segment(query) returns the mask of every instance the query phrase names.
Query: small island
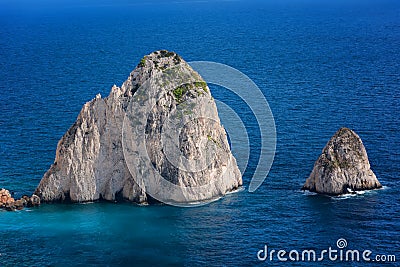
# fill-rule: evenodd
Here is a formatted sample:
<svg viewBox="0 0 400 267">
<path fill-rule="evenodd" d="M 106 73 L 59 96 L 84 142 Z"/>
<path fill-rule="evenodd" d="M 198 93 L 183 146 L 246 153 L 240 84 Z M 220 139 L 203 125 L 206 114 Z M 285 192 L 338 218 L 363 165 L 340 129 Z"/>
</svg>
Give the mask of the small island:
<svg viewBox="0 0 400 267">
<path fill-rule="evenodd" d="M 318 193 L 333 196 L 365 190 L 376 189 L 383 187 L 371 169 L 366 150 L 360 137 L 351 129 L 343 127 L 338 130 L 326 145 L 315 164 L 311 174 L 303 186 L 301 190 L 307 190 Z"/>
</svg>

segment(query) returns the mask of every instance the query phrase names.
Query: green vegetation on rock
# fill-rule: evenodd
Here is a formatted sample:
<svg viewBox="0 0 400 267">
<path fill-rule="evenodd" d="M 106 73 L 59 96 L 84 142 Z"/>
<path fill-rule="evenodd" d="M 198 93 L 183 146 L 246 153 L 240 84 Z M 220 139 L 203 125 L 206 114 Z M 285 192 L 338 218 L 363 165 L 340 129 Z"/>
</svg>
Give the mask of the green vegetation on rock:
<svg viewBox="0 0 400 267">
<path fill-rule="evenodd" d="M 216 140 L 209 134 L 208 133 L 207 138 L 210 142 L 211 141 L 220 148 L 221 148 L 221 144 Z"/>
<path fill-rule="evenodd" d="M 146 62 L 146 57 L 143 57 L 140 61 L 138 65 L 140 67 L 144 67 Z"/>
<path fill-rule="evenodd" d="M 178 87 L 173 90 L 173 93 L 177 101 L 179 102 L 181 101 L 183 96 L 190 90 L 190 84 L 185 84 L 183 85 L 182 85 Z"/>
<path fill-rule="evenodd" d="M 208 92 L 207 87 L 207 83 L 205 82 L 194 82 L 194 85 L 197 87 L 201 87 L 206 93 Z"/>
<path fill-rule="evenodd" d="M 173 93 L 175 97 L 178 102 L 181 102 L 184 95 L 189 92 L 189 91 L 194 89 L 194 90 L 197 94 L 197 96 L 203 95 L 205 91 L 207 93 L 208 91 L 206 82 L 196 82 L 189 84 L 185 84 L 181 85 L 173 90 Z M 200 90 L 196 90 L 196 88 L 202 88 L 203 92 Z"/>
</svg>

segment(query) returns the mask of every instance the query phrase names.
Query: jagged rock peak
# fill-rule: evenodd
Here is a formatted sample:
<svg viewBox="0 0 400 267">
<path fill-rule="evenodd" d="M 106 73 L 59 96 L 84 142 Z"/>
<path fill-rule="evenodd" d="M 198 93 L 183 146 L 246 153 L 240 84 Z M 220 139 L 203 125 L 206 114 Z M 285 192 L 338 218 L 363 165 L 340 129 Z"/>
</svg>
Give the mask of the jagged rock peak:
<svg viewBox="0 0 400 267">
<path fill-rule="evenodd" d="M 302 189 L 323 194 L 332 195 L 337 195 L 349 193 L 356 191 L 381 188 L 382 186 L 371 169 L 366 150 L 360 137 L 351 129 L 343 127 L 338 130 L 325 146 L 321 154 L 315 164 L 312 173 L 306 181 Z"/>
<path fill-rule="evenodd" d="M 148 80 L 150 76 L 180 64 L 187 64 L 177 53 L 164 50 L 159 50 L 152 53 L 143 57 L 140 61 L 136 67 L 131 73 L 127 80 L 125 81 L 121 87 L 122 93 L 126 96 L 132 96 L 136 91 L 144 82 Z"/>
</svg>

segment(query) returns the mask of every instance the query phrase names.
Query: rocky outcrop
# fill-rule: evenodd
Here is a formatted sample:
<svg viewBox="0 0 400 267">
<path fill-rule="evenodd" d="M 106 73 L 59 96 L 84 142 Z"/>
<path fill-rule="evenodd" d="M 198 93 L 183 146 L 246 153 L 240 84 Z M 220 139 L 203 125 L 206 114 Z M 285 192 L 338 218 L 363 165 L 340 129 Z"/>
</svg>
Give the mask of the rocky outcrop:
<svg viewBox="0 0 400 267">
<path fill-rule="evenodd" d="M 183 203 L 202 201 L 218 197 L 239 187 L 243 183 L 235 160 L 230 151 L 225 131 L 219 120 L 216 105 L 204 80 L 176 53 L 163 50 L 155 52 L 143 58 L 121 87 L 113 86 L 108 97 L 103 98 L 99 95 L 84 105 L 76 121 L 60 140 L 57 147 L 55 161 L 45 174 L 35 192 L 44 201 L 62 201 L 83 202 L 103 199 L 112 201 L 123 199 L 139 203 L 147 203 L 150 195 L 160 201 Z"/>
<path fill-rule="evenodd" d="M 0 208 L 7 208 L 5 207 L 15 202 L 15 200 L 11 195 L 9 191 L 3 188 L 0 191 Z"/>
<path fill-rule="evenodd" d="M 382 186 L 371 169 L 366 150 L 359 136 L 353 131 L 347 128 L 340 128 L 326 145 L 323 150 L 321 155 L 315 163 L 312 173 L 306 181 L 302 189 L 323 194 L 332 195 L 337 195 L 354 192 L 355 191 L 381 188 Z"/>
<path fill-rule="evenodd" d="M 4 188 L 0 189 L 0 208 L 6 209 L 8 211 L 22 210 L 25 207 L 30 207 L 39 206 L 40 204 L 40 198 L 34 194 L 30 197 L 24 195 L 21 199 L 15 200 L 12 196 L 9 191 Z"/>
</svg>

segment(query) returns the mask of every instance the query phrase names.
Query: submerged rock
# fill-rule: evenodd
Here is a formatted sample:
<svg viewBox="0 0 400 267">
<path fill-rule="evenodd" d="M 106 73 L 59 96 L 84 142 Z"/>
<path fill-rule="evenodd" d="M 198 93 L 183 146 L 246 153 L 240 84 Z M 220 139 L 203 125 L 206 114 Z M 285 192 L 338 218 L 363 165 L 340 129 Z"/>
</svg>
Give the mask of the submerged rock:
<svg viewBox="0 0 400 267">
<path fill-rule="evenodd" d="M 216 198 L 239 187 L 243 182 L 234 157 L 231 153 L 224 128 L 220 124 L 216 106 L 205 81 L 176 53 L 163 50 L 155 52 L 143 58 L 121 87 L 113 86 L 108 97 L 103 98 L 99 95 L 84 105 L 76 121 L 60 140 L 57 147 L 55 162 L 45 174 L 35 192 L 44 201 L 61 201 L 84 202 L 102 199 L 113 201 L 123 199 L 139 203 L 146 203 L 149 199 L 149 193 L 154 193 L 168 195 L 167 201 L 176 202 L 196 202 Z M 167 123 L 184 126 L 170 137 L 162 132 L 168 130 Z M 167 155 L 169 146 L 165 144 L 165 138 L 177 139 L 169 144 L 175 144 L 178 149 L 174 155 Z M 177 188 L 168 184 L 177 185 L 183 192 L 170 193 Z M 143 133 L 137 134 L 138 126 L 143 126 Z M 198 166 L 203 160 L 207 161 L 208 165 Z M 168 182 L 166 186 L 159 178 L 160 176 Z M 173 158 L 179 154 L 184 157 L 177 159 Z M 198 187 L 204 187 L 204 190 L 196 191 Z M 149 162 L 142 160 L 146 156 Z M 211 159 L 209 151 L 213 151 Z"/>
<path fill-rule="evenodd" d="M 34 194 L 27 200 L 29 201 L 25 201 L 25 202 L 28 207 L 32 207 L 39 206 L 41 203 L 40 197 Z"/>
<path fill-rule="evenodd" d="M 357 191 L 381 188 L 382 186 L 371 169 L 366 150 L 359 136 L 353 131 L 347 128 L 340 128 L 326 145 L 323 150 L 321 155 L 315 163 L 312 173 L 306 181 L 302 189 L 323 194 L 332 195 L 338 195 Z"/>
<path fill-rule="evenodd" d="M 9 191 L 3 188 L 4 189 L 0 189 L 0 208 L 2 208 L 8 211 L 22 210 L 24 207 L 29 206 L 27 207 L 39 206 L 40 204 L 40 199 L 37 195 L 33 195 L 29 198 L 28 196 L 23 196 L 21 199 L 15 200 L 12 196 Z"/>
</svg>

